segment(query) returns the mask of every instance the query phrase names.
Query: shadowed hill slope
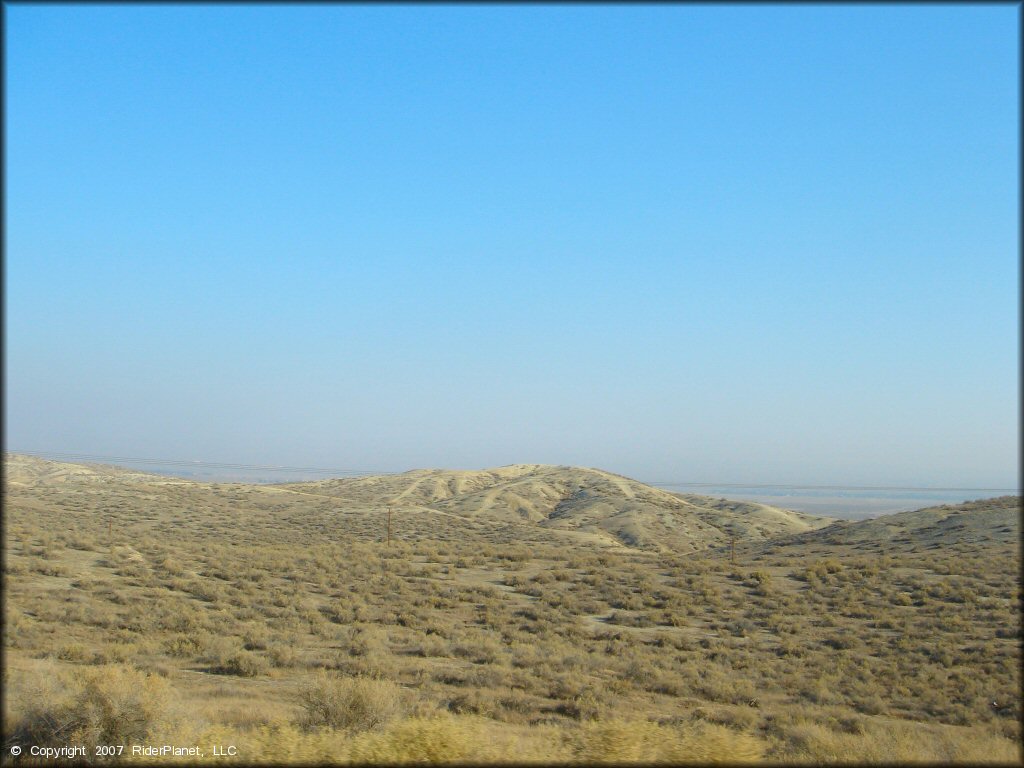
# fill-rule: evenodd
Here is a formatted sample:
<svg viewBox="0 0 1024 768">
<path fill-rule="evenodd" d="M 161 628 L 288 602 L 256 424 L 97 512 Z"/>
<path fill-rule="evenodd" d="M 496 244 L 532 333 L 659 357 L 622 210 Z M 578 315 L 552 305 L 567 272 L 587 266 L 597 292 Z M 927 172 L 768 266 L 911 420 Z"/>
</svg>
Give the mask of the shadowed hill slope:
<svg viewBox="0 0 1024 768">
<path fill-rule="evenodd" d="M 697 514 L 707 522 L 735 534 L 738 539 L 755 540 L 774 538 L 786 534 L 820 529 L 836 521 L 832 518 L 803 513 L 758 502 L 740 501 L 689 494 L 674 494 L 698 508 Z"/>
</svg>

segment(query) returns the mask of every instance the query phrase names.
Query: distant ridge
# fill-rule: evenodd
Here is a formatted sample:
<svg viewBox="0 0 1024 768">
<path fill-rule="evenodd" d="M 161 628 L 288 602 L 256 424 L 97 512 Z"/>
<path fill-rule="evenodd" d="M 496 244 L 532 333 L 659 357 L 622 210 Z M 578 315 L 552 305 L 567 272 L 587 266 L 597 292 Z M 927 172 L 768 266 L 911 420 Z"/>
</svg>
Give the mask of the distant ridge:
<svg viewBox="0 0 1024 768">
<path fill-rule="evenodd" d="M 351 504 L 388 504 L 429 509 L 467 518 L 532 524 L 543 528 L 577 531 L 611 539 L 628 546 L 655 550 L 690 551 L 723 544 L 735 536 L 756 541 L 825 526 L 834 520 L 760 504 L 736 502 L 725 504 L 707 497 L 675 494 L 611 472 L 590 468 L 534 464 L 516 464 L 487 470 L 416 470 L 400 474 L 281 484 L 276 486 L 294 491 L 334 497 Z"/>
<path fill-rule="evenodd" d="M 866 551 L 889 553 L 957 545 L 1017 544 L 1020 540 L 1022 505 L 1022 497 L 1017 494 L 1000 497 L 927 507 L 916 510 L 892 514 L 855 522 L 838 521 L 828 526 L 773 541 L 772 547 L 816 545 L 827 546 L 847 546 Z"/>
<path fill-rule="evenodd" d="M 343 468 L 301 467 L 267 464 L 254 464 L 156 458 L 122 457 L 80 453 L 41 451 L 8 451 L 13 455 L 31 456 L 52 461 L 97 463 L 122 467 L 124 463 L 151 465 L 159 467 L 187 467 L 197 472 L 180 473 L 188 476 L 210 474 L 209 470 L 263 471 L 323 475 L 331 477 L 360 477 L 399 474 L 404 472 Z M 647 485 L 663 488 L 695 488 L 755 490 L 766 489 L 855 491 L 950 492 L 1019 493 L 1019 488 L 909 486 L 852 485 L 790 483 L 786 484 L 768 483 L 674 481 L 645 481 Z M 274 482 L 284 482 L 278 479 Z"/>
<path fill-rule="evenodd" d="M 4 492 L 57 484 L 85 484 L 96 494 L 114 487 L 175 487 L 184 492 L 226 485 L 245 489 L 248 498 L 310 495 L 321 505 L 326 498 L 351 514 L 377 515 L 389 504 L 406 514 L 443 515 L 473 523 L 528 526 L 531 531 L 587 537 L 596 544 L 685 553 L 728 545 L 732 541 L 761 549 L 794 546 L 848 546 L 869 551 L 899 551 L 961 543 L 1007 543 L 1020 541 L 1021 496 L 1015 495 L 951 505 L 932 506 L 853 523 L 794 511 L 767 504 L 672 492 L 600 469 L 538 464 L 516 464 L 484 470 L 423 469 L 400 473 L 275 484 L 213 483 L 149 473 L 110 464 L 79 464 L 4 452 Z"/>
<path fill-rule="evenodd" d="M 546 534 L 549 538 L 582 537 L 600 546 L 623 546 L 653 551 L 690 552 L 724 544 L 735 539 L 758 541 L 826 526 L 834 521 L 763 504 L 727 501 L 689 494 L 679 495 L 601 469 L 537 464 L 516 464 L 484 470 L 415 470 L 406 473 L 276 484 L 210 483 L 136 471 L 118 466 L 50 461 L 36 457 L 7 453 L 4 460 L 6 490 L 56 484 L 87 484 L 93 493 L 120 486 L 177 488 L 181 494 L 225 485 L 245 489 L 246 499 L 273 498 L 274 503 L 298 503 L 301 495 L 322 508 L 326 500 L 333 500 L 331 507 L 351 514 L 375 517 L 389 504 L 407 515 L 463 520 L 471 531 L 476 524 L 518 526 L 532 538 Z"/>
<path fill-rule="evenodd" d="M 110 464 L 81 464 L 44 459 L 34 456 L 4 452 L 4 483 L 12 485 L 30 485 L 50 483 L 87 482 L 108 482 L 112 480 L 127 482 L 189 482 L 180 479 L 157 474 L 149 473 Z"/>
</svg>

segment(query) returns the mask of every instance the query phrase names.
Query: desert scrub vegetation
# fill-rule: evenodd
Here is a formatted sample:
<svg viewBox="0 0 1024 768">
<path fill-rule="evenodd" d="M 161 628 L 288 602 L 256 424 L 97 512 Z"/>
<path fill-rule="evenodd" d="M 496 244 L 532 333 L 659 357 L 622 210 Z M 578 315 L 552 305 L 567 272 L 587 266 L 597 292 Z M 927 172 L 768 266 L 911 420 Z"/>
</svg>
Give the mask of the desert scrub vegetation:
<svg viewBox="0 0 1024 768">
<path fill-rule="evenodd" d="M 516 758 L 565 761 L 676 760 L 699 733 L 707 741 L 734 737 L 733 759 L 825 762 L 1005 755 L 1020 743 L 1020 562 L 1015 546 L 958 546 L 892 555 L 839 546 L 817 549 L 765 545 L 730 562 L 729 553 L 665 554 L 553 542 L 542 530 L 509 524 L 479 527 L 454 518 L 439 532 L 436 519 L 403 514 L 401 538 L 386 547 L 379 518 L 311 495 L 260 492 L 258 488 L 181 483 L 152 487 L 144 500 L 127 493 L 84 495 L 72 485 L 47 491 L 45 505 L 24 488 L 5 500 L 5 642 L 8 670 L 48 664 L 56 687 L 44 695 L 19 684 L 5 733 L 67 721 L 76 707 L 95 721 L 87 700 L 117 699 L 115 683 L 86 685 L 93 671 L 166 705 L 148 709 L 146 734 L 193 728 L 251 745 L 245 759 L 411 759 L 416 754 L 455 760 Z M 175 701 L 211 720 L 176 719 Z M 72 731 L 100 733 L 75 720 Z M 33 714 L 29 704 L 54 702 Z M 72 529 L 75 537 L 44 533 Z"/>
<path fill-rule="evenodd" d="M 334 687 L 339 680 L 317 679 L 301 694 L 307 706 L 299 723 L 281 719 L 244 728 L 221 725 L 192 724 L 194 740 L 209 752 L 209 744 L 237 744 L 238 754 L 216 760 L 248 763 L 313 762 L 351 763 L 458 762 L 505 761 L 514 756 L 516 762 L 555 762 L 593 764 L 632 762 L 706 763 L 711 762 L 740 763 L 774 759 L 772 750 L 781 742 L 786 747 L 774 753 L 775 760 L 812 764 L 849 762 L 851 755 L 858 755 L 856 762 L 933 761 L 995 762 L 1015 760 L 1016 746 L 1010 739 L 972 729 L 965 733 L 910 723 L 882 726 L 863 720 L 771 719 L 766 728 L 749 729 L 756 721 L 727 712 L 692 711 L 691 716 L 659 722 L 618 717 L 585 720 L 577 725 L 544 724 L 521 727 L 477 715 L 427 712 L 402 715 L 391 709 L 395 691 L 386 692 L 383 700 L 371 694 L 373 717 L 366 719 L 367 708 L 354 687 Z M 96 727 L 78 743 L 98 743 L 114 734 L 131 739 L 133 734 L 114 719 L 113 727 Z M 336 728 L 315 714 L 315 723 L 304 722 L 312 713 L 322 712 L 324 700 L 347 715 L 341 717 Z M 159 730 L 160 708 L 146 710 L 150 726 L 135 731 L 150 739 Z M 97 722 L 102 719 L 86 713 L 79 720 Z M 87 700 L 97 700 L 96 691 L 89 691 Z M 378 681 L 347 681 L 379 685 Z M 98 700 L 111 697 L 108 690 Z"/>
</svg>

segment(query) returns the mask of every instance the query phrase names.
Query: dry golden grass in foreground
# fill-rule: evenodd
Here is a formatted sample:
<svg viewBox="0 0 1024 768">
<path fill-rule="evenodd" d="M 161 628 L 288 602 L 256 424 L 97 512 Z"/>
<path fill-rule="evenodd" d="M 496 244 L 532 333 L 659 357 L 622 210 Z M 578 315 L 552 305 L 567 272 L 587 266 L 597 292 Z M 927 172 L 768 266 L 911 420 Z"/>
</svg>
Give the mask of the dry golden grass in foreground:
<svg viewBox="0 0 1024 768">
<path fill-rule="evenodd" d="M 5 744 L 170 744 L 202 747 L 207 760 L 251 762 L 471 761 L 610 762 L 1020 762 L 1020 565 L 1016 543 L 973 537 L 918 544 L 900 532 L 883 546 L 852 528 L 740 543 L 734 565 L 726 547 L 682 555 L 610 545 L 521 523 L 407 511 L 396 523 L 396 540 L 387 547 L 379 508 L 346 507 L 336 500 L 251 486 L 132 480 L 38 482 L 5 488 Z M 234 745 L 237 755 L 213 758 L 215 745 Z"/>
</svg>

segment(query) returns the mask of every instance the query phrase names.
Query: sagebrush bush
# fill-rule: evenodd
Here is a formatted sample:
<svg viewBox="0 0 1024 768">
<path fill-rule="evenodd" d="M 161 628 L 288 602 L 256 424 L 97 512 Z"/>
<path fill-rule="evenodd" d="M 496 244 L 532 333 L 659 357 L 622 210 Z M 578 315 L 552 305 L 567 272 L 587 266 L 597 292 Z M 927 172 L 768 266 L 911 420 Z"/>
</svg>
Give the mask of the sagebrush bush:
<svg viewBox="0 0 1024 768">
<path fill-rule="evenodd" d="M 274 667 L 281 668 L 288 668 L 297 666 L 300 661 L 300 656 L 295 646 L 277 643 L 273 643 L 268 648 L 268 654 L 270 662 Z"/>
<path fill-rule="evenodd" d="M 389 681 L 360 677 L 355 678 L 335 677 L 321 672 L 300 691 L 300 701 L 305 713 L 299 724 L 308 729 L 326 727 L 357 731 L 378 728 L 399 716 L 403 709 L 401 691 L 395 683 Z"/>
<path fill-rule="evenodd" d="M 59 746 L 64 744 L 85 745 L 89 754 L 96 744 L 136 744 L 172 733 L 179 736 L 188 732 L 188 726 L 167 681 L 157 675 L 144 673 L 127 665 L 116 664 L 78 670 L 72 675 L 53 674 L 52 669 L 33 681 L 22 681 L 21 690 L 34 691 L 37 695 L 27 700 L 27 707 L 14 719 L 12 736 L 19 742 L 47 746 Z"/>
<path fill-rule="evenodd" d="M 269 665 L 265 658 L 249 651 L 242 650 L 231 654 L 217 671 L 226 674 L 237 675 L 243 677 L 255 677 L 266 672 Z"/>
</svg>

